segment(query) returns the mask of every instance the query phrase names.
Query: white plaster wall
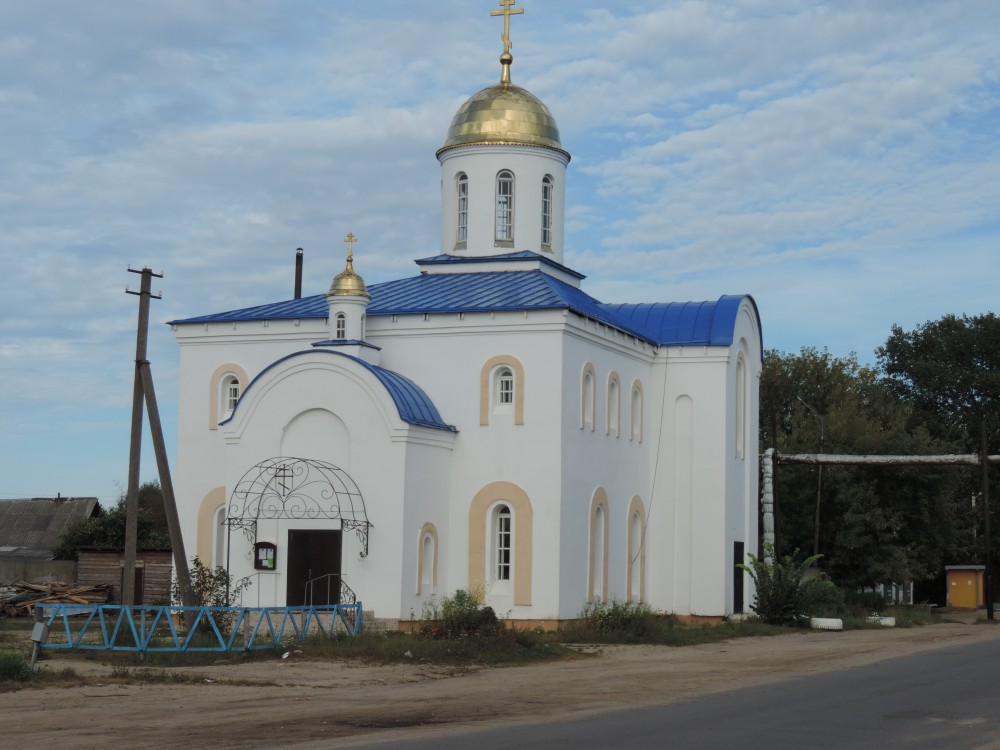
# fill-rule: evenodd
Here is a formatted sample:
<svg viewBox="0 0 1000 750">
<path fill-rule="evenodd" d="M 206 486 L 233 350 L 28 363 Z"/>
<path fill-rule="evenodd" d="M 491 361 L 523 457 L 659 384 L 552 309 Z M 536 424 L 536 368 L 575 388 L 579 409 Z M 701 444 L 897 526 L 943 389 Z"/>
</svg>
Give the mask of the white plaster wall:
<svg viewBox="0 0 1000 750">
<path fill-rule="evenodd" d="M 523 250 L 544 253 L 559 263 L 563 264 L 563 235 L 566 169 L 568 158 L 563 154 L 545 148 L 509 145 L 483 145 L 457 148 L 444 152 L 440 157 L 442 174 L 441 185 L 441 253 L 472 257 L 478 257 Z M 514 208 L 514 248 L 498 247 L 495 242 L 495 206 L 496 174 L 503 169 L 510 169 L 515 175 Z M 467 173 L 469 189 L 468 237 L 465 249 L 457 249 L 457 174 Z M 554 191 L 551 246 L 543 249 L 541 244 L 542 180 L 547 173 L 554 178 Z"/>
</svg>

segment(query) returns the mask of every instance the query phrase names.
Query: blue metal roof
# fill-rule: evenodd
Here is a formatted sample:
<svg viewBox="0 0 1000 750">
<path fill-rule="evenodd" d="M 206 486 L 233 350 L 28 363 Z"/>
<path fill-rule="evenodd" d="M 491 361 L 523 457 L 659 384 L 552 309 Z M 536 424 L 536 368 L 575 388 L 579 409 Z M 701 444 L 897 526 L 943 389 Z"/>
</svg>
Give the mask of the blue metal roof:
<svg viewBox="0 0 1000 750">
<path fill-rule="evenodd" d="M 455 427 L 444 422 L 438 410 L 426 393 L 411 380 L 395 372 L 371 364 L 351 355 L 328 349 L 312 349 L 291 354 L 276 360 L 258 374 L 241 394 L 233 413 L 239 408 L 239 404 L 262 376 L 277 365 L 290 359 L 308 354 L 320 353 L 349 359 L 359 364 L 373 374 L 386 389 L 394 401 L 400 418 L 406 423 L 454 432 L 458 431 Z M 231 417 L 220 424 L 231 421 Z"/>
<path fill-rule="evenodd" d="M 759 327 L 759 314 L 752 297 L 741 295 L 726 295 L 714 301 L 642 304 L 606 304 L 602 305 L 610 314 L 642 332 L 643 336 L 659 345 L 687 345 L 728 346 L 732 345 L 737 312 L 744 299 L 750 300 Z"/>
<path fill-rule="evenodd" d="M 414 261 L 419 266 L 444 265 L 466 265 L 471 264 L 516 262 L 526 260 L 539 261 L 548 266 L 559 270 L 575 278 L 584 279 L 586 276 L 555 261 L 544 255 L 530 251 L 518 251 L 511 253 L 480 257 L 466 257 L 447 255 L 443 254 Z"/>
<path fill-rule="evenodd" d="M 368 316 L 444 313 L 566 309 L 617 328 L 655 345 L 687 345 L 728 346 L 732 344 L 736 315 L 742 300 L 749 299 L 759 322 L 759 315 L 752 299 L 741 295 L 726 295 L 715 301 L 642 304 L 604 304 L 577 288 L 539 270 L 427 274 L 370 285 L 371 300 L 367 310 Z M 172 324 L 329 317 L 329 307 L 324 294 L 176 321 Z M 541 257 L 533 253 L 515 253 L 499 257 L 516 260 Z M 420 262 L 425 263 L 455 262 L 451 256 L 437 256 Z M 476 259 L 459 259 L 463 263 Z"/>
</svg>

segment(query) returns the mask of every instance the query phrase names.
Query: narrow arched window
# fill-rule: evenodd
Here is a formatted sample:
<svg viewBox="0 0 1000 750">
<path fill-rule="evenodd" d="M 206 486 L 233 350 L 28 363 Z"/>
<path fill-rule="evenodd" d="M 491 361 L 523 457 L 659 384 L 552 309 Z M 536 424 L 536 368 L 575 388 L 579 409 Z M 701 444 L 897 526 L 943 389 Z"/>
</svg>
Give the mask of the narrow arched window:
<svg viewBox="0 0 1000 750">
<path fill-rule="evenodd" d="M 493 573 L 495 582 L 507 582 L 511 580 L 512 562 L 512 518 L 510 508 L 506 505 L 498 505 L 494 512 L 493 536 L 494 550 Z"/>
<path fill-rule="evenodd" d="M 642 528 L 642 518 L 639 510 L 632 513 L 629 532 L 629 553 L 630 557 L 629 582 L 629 601 L 642 601 L 642 574 L 644 550 Z"/>
<path fill-rule="evenodd" d="M 584 367 L 581 383 L 581 428 L 585 429 L 589 428 L 592 432 L 595 428 L 595 422 L 594 418 L 595 410 L 595 377 L 593 365 L 587 362 Z"/>
<path fill-rule="evenodd" d="M 221 566 L 226 567 L 226 540 L 228 527 L 227 520 L 227 507 L 224 505 L 219 507 L 214 515 L 214 526 L 212 558 L 211 563 L 213 568 Z"/>
<path fill-rule="evenodd" d="M 543 247 L 551 247 L 552 241 L 552 221 L 553 199 L 553 179 L 550 175 L 546 175 L 543 179 L 542 190 L 541 243 Z"/>
<path fill-rule="evenodd" d="M 422 541 L 421 550 L 421 576 L 420 587 L 421 593 L 426 593 L 431 594 L 434 590 L 434 561 L 435 557 L 434 542 L 433 536 L 429 533 L 425 533 Z"/>
<path fill-rule="evenodd" d="M 618 438 L 620 434 L 620 401 L 618 377 L 612 373 L 608 386 L 607 423 L 607 434 Z"/>
<path fill-rule="evenodd" d="M 496 382 L 496 402 L 498 406 L 511 406 L 514 402 L 514 390 L 515 384 L 514 375 L 511 369 L 507 367 L 502 367 L 497 371 Z"/>
<path fill-rule="evenodd" d="M 336 340 L 342 340 L 346 339 L 346 317 L 344 313 L 336 313 Z"/>
<path fill-rule="evenodd" d="M 365 315 L 362 315 L 360 320 L 361 324 L 361 338 L 362 342 L 365 338 L 366 332 L 366 319 Z"/>
<path fill-rule="evenodd" d="M 640 383 L 637 381 L 633 384 L 630 401 L 630 426 L 629 439 L 635 441 L 642 442 L 643 434 L 642 411 L 642 389 Z"/>
<path fill-rule="evenodd" d="M 459 173 L 457 177 L 457 229 L 456 242 L 461 245 L 467 242 L 468 220 L 468 179 L 466 173 Z"/>
<path fill-rule="evenodd" d="M 241 391 L 239 380 L 233 375 L 227 375 L 222 382 L 222 396 L 223 412 L 222 417 L 225 418 L 232 414 L 239 399 Z"/>
<path fill-rule="evenodd" d="M 597 506 L 594 512 L 593 522 L 594 526 L 592 537 L 593 541 L 592 555 L 593 567 L 591 601 L 602 601 L 605 587 L 604 582 L 605 561 L 604 556 L 606 540 L 605 512 L 602 506 Z"/>
<path fill-rule="evenodd" d="M 736 392 L 735 405 L 735 454 L 737 459 L 744 459 L 746 435 L 746 405 L 747 387 L 746 368 L 742 353 L 737 356 L 735 388 Z"/>
<path fill-rule="evenodd" d="M 514 174 L 508 170 L 502 170 L 497 174 L 496 192 L 495 238 L 497 242 L 512 243 L 514 239 Z"/>
</svg>

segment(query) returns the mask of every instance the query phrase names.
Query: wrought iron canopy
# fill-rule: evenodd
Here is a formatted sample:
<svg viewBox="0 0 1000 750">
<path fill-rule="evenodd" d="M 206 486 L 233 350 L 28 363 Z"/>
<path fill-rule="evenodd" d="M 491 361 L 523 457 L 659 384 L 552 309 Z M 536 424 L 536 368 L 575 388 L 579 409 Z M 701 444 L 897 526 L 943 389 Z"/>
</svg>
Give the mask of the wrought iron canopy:
<svg viewBox="0 0 1000 750">
<path fill-rule="evenodd" d="M 325 461 L 288 457 L 275 457 L 259 462 L 245 473 L 232 492 L 227 509 L 227 522 L 231 528 L 242 528 L 256 538 L 256 525 L 259 520 L 339 520 L 343 530 L 354 530 L 363 546 L 361 557 L 368 555 L 368 537 L 371 524 L 368 520 L 363 497 L 355 482 L 343 469 Z"/>
</svg>

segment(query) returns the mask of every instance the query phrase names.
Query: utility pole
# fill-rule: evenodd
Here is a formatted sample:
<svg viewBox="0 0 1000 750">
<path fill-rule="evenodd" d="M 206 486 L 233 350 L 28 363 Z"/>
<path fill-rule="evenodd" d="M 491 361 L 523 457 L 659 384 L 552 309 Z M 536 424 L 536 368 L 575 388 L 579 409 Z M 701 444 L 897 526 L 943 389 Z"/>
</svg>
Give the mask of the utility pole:
<svg viewBox="0 0 1000 750">
<path fill-rule="evenodd" d="M 985 565 L 984 578 L 985 600 L 988 621 L 994 621 L 994 612 L 992 592 L 992 578 L 990 522 L 989 491 L 989 472 L 988 468 L 989 460 L 988 446 L 985 416 L 980 415 L 980 454 L 982 491 L 984 522 Z"/>
<path fill-rule="evenodd" d="M 179 520 L 150 366 L 146 356 L 148 334 L 149 300 L 162 298 L 150 292 L 152 277 L 163 278 L 163 274 L 154 274 L 148 267 L 139 271 L 129 268 L 129 272 L 141 274 L 140 292 L 125 291 L 140 297 L 135 368 L 129 474 L 126 504 L 126 535 L 122 603 L 128 605 L 135 604 L 134 580 L 137 534 L 138 488 L 143 402 L 149 412 L 151 433 L 161 487 L 182 605 L 195 606 L 190 580 L 190 575 Z"/>
</svg>

